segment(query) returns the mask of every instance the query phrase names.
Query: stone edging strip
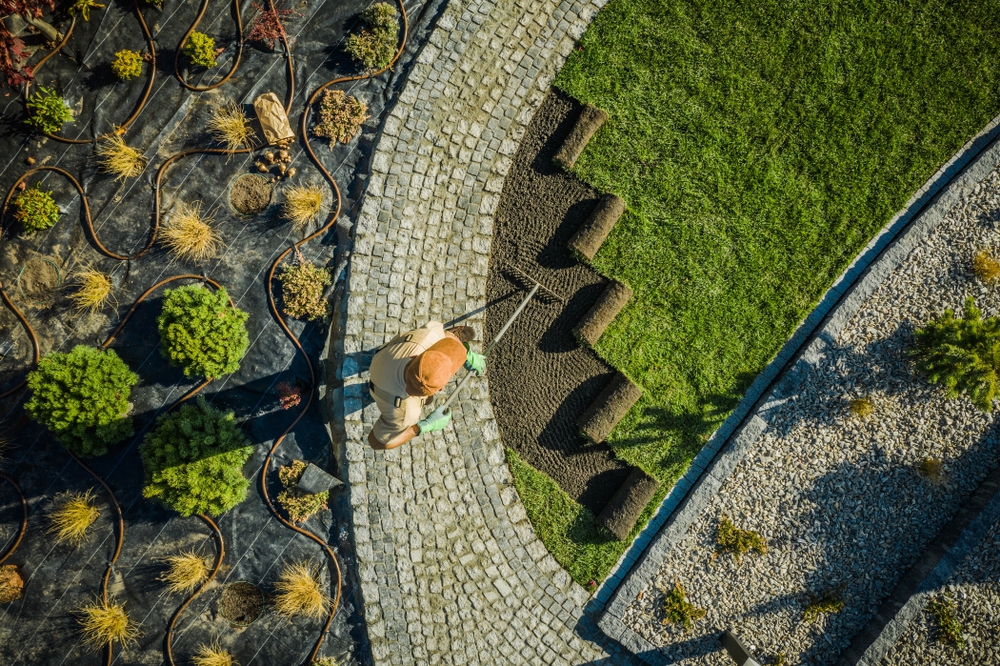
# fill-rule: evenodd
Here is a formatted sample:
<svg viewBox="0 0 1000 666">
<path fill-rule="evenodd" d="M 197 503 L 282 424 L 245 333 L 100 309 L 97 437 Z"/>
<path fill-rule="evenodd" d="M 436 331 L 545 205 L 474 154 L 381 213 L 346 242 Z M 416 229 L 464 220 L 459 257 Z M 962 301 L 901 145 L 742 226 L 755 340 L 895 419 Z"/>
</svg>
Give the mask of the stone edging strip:
<svg viewBox="0 0 1000 666">
<path fill-rule="evenodd" d="M 647 526 L 637 537 L 595 597 L 587 611 L 601 614 L 597 625 L 606 633 L 653 666 L 669 663 L 653 645 L 624 625 L 621 619 L 626 608 L 653 577 L 666 554 L 681 537 L 766 428 L 768 413 L 796 394 L 807 369 L 819 363 L 823 353 L 874 290 L 937 225 L 954 205 L 1000 163 L 1000 146 L 994 143 L 1000 133 L 1000 116 L 996 117 L 935 173 L 855 258 L 746 392 L 740 402 L 693 460 L 689 469 L 669 493 Z"/>
</svg>

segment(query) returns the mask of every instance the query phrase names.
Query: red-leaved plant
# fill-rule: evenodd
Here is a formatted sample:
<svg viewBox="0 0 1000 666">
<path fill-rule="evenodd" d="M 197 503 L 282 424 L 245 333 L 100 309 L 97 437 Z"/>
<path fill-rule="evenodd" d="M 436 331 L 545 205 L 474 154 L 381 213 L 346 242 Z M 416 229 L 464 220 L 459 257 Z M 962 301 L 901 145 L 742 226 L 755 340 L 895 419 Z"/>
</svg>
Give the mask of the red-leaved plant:
<svg viewBox="0 0 1000 666">
<path fill-rule="evenodd" d="M 292 385 L 287 382 L 279 382 L 276 387 L 279 395 L 279 404 L 283 410 L 287 410 L 300 404 L 302 396 L 302 389 L 296 384 Z"/>
<path fill-rule="evenodd" d="M 252 6 L 259 12 L 252 24 L 247 37 L 247 41 L 255 41 L 263 43 L 273 50 L 275 46 L 275 41 L 285 34 L 282 20 L 289 15 L 296 14 L 290 9 L 273 10 L 265 8 L 256 2 L 251 2 Z"/>
<path fill-rule="evenodd" d="M 25 64 L 30 54 L 26 52 L 23 40 L 13 35 L 4 23 L 0 20 L 0 72 L 5 76 L 7 84 L 12 87 L 20 85 L 33 79 L 33 69 Z M 54 0 L 0 0 L 0 16 L 16 14 L 36 22 L 42 15 L 44 9 L 54 10 Z"/>
</svg>

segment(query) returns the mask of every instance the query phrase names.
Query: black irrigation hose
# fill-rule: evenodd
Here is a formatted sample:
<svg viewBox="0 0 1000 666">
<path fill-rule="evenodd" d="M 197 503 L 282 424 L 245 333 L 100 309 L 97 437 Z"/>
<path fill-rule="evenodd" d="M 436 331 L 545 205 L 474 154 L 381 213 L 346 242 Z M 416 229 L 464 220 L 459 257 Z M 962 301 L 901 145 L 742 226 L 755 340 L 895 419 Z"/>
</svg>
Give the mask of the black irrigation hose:
<svg viewBox="0 0 1000 666">
<path fill-rule="evenodd" d="M 12 545 L 0 558 L 0 564 L 7 560 L 17 548 L 21 542 L 26 531 L 28 522 L 28 507 L 25 495 L 20 487 L 13 478 L 0 471 L 0 478 L 8 482 L 14 489 L 20 498 L 22 509 L 22 516 L 17 535 Z"/>
</svg>

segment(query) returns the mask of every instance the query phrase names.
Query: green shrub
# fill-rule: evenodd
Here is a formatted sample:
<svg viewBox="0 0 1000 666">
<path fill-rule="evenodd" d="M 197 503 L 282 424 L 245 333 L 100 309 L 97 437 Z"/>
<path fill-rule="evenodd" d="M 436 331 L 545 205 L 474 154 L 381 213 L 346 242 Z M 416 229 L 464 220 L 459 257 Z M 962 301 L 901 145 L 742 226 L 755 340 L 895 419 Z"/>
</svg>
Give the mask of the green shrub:
<svg viewBox="0 0 1000 666">
<path fill-rule="evenodd" d="M 146 474 L 146 484 L 143 489 L 143 497 L 156 499 L 185 516 L 197 513 L 220 514 L 244 500 L 250 483 L 242 474 L 242 467 L 252 453 L 253 448 L 239 429 L 231 412 L 227 414 L 211 408 L 202 396 L 198 396 L 195 405 L 184 404 L 175 412 L 159 418 L 155 430 L 145 437 L 140 450 Z"/>
<path fill-rule="evenodd" d="M 839 588 L 824 591 L 821 595 L 811 595 L 804 609 L 803 616 L 803 621 L 808 623 L 815 620 L 824 614 L 840 612 L 844 608 L 845 604 L 841 596 Z"/>
<path fill-rule="evenodd" d="M 292 522 L 299 523 L 304 521 L 321 509 L 327 507 L 326 503 L 329 497 L 329 491 L 324 491 L 317 493 L 306 493 L 298 488 L 298 482 L 307 467 L 307 463 L 295 459 L 290 466 L 281 466 L 278 471 L 279 477 L 285 488 L 278 496 L 277 501 L 287 512 Z"/>
<path fill-rule="evenodd" d="M 717 552 L 724 553 L 730 552 L 734 554 L 738 563 L 744 554 L 750 551 L 754 551 L 762 555 L 767 553 L 767 542 L 758 533 L 748 530 L 739 529 L 727 516 L 723 515 L 720 520 L 716 541 L 717 547 Z"/>
<path fill-rule="evenodd" d="M 103 351 L 87 346 L 78 346 L 68 353 L 50 353 L 41 359 L 37 368 L 28 375 L 27 382 L 32 394 L 24 406 L 34 419 L 45 425 L 66 448 L 75 454 L 84 457 L 101 455 L 107 452 L 108 447 L 134 434 L 132 419 L 128 417 L 130 392 L 138 378 L 112 350 Z"/>
<path fill-rule="evenodd" d="M 29 233 L 50 228 L 59 221 L 61 212 L 53 197 L 51 191 L 46 192 L 37 184 L 30 188 L 26 188 L 14 201 L 15 210 L 14 217 L 24 226 L 25 230 Z"/>
<path fill-rule="evenodd" d="M 158 321 L 163 354 L 171 364 L 182 368 L 186 377 L 216 378 L 239 370 L 239 362 L 248 348 L 249 341 L 245 323 L 249 314 L 230 305 L 226 290 L 222 288 L 214 292 L 200 285 L 187 285 L 174 290 L 168 289 L 164 292 L 163 309 Z"/>
<path fill-rule="evenodd" d="M 360 33 L 348 35 L 345 45 L 346 51 L 368 71 L 376 71 L 389 65 L 397 50 L 399 27 L 396 8 L 389 3 L 380 2 L 372 5 L 362 12 L 361 19 L 365 26 Z"/>
<path fill-rule="evenodd" d="M 286 267 L 279 276 L 282 287 L 283 310 L 288 316 L 313 320 L 324 320 L 329 314 L 329 305 L 323 298 L 324 287 L 333 283 L 330 271 L 326 268 L 302 261 Z"/>
<path fill-rule="evenodd" d="M 116 53 L 111 65 L 113 71 L 121 80 L 126 81 L 141 76 L 143 60 L 140 52 L 125 49 Z"/>
<path fill-rule="evenodd" d="M 1000 365 L 1000 318 L 995 317 L 984 319 L 973 298 L 969 296 L 964 305 L 963 318 L 955 318 L 952 310 L 946 310 L 943 316 L 934 319 L 924 327 L 915 331 L 915 347 L 911 352 L 919 369 L 926 373 L 930 382 L 943 384 L 948 397 L 955 398 L 966 392 L 978 408 L 988 412 L 992 411 L 998 387 L 998 369 Z"/>
<path fill-rule="evenodd" d="M 216 66 L 216 49 L 214 39 L 206 34 L 195 31 L 189 37 L 182 51 L 188 58 L 193 65 L 208 68 Z"/>
<path fill-rule="evenodd" d="M 73 114 L 60 95 L 53 90 L 40 86 L 27 102 L 27 108 L 30 116 L 24 121 L 45 133 L 50 134 L 58 132 L 65 123 L 74 121 Z"/>
<path fill-rule="evenodd" d="M 948 643 L 958 648 L 964 648 L 965 644 L 962 625 L 957 618 L 955 603 L 949 594 L 945 593 L 941 596 L 930 601 L 927 606 L 927 610 L 933 615 L 938 626 L 940 642 Z"/>
<path fill-rule="evenodd" d="M 705 616 L 706 610 L 698 608 L 686 600 L 685 590 L 677 580 L 674 587 L 670 592 L 663 590 L 665 597 L 663 606 L 665 615 L 664 624 L 681 624 L 686 634 L 691 629 L 694 622 Z"/>
</svg>

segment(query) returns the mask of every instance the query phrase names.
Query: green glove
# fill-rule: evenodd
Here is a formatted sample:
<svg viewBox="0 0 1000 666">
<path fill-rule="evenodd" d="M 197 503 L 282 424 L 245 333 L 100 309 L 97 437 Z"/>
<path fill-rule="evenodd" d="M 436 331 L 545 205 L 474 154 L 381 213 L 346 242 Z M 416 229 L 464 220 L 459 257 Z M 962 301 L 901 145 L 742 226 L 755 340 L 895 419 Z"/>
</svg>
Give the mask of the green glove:
<svg viewBox="0 0 1000 666">
<path fill-rule="evenodd" d="M 442 407 L 435 410 L 417 424 L 421 434 L 431 432 L 443 430 L 448 424 L 451 418 L 451 412 L 449 408 L 447 412 Z"/>
<path fill-rule="evenodd" d="M 471 351 L 470 349 L 467 353 L 467 358 L 464 367 L 468 370 L 476 372 L 477 375 L 482 375 L 485 370 L 485 356 Z"/>
</svg>

